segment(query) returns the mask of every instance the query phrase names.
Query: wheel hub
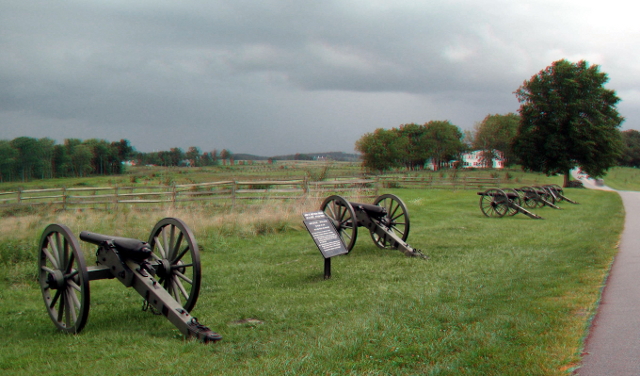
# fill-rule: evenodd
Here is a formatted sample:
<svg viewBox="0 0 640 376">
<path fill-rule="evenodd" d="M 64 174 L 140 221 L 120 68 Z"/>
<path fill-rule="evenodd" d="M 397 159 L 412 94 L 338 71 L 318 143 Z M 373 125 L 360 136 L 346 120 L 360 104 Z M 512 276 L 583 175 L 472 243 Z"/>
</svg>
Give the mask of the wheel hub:
<svg viewBox="0 0 640 376">
<path fill-rule="evenodd" d="M 47 278 L 47 283 L 50 289 L 59 289 L 64 287 L 66 283 L 65 284 L 65 279 L 63 274 L 62 271 L 58 270 L 54 270 L 53 272 L 48 273 Z"/>
<path fill-rule="evenodd" d="M 157 273 L 158 277 L 165 279 L 166 278 L 171 275 L 171 262 L 167 259 L 163 259 L 159 261 L 160 263 L 159 268 L 158 266 Z"/>
</svg>

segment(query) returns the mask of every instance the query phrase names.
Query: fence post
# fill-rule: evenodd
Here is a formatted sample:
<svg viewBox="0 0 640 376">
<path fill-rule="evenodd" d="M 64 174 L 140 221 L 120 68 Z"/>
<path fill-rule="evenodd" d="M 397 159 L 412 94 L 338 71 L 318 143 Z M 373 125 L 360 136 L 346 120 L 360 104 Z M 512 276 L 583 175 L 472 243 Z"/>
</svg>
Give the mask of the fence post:
<svg viewBox="0 0 640 376">
<path fill-rule="evenodd" d="M 177 193 L 177 189 L 176 184 L 174 181 L 172 184 L 172 205 L 174 209 L 176 207 Z"/>
<path fill-rule="evenodd" d="M 375 176 L 373 179 L 373 187 L 374 193 L 373 191 L 374 196 L 378 196 L 380 180 L 379 176 Z"/>
<path fill-rule="evenodd" d="M 18 188 L 17 197 L 17 203 L 20 204 L 21 204 L 22 196 L 21 198 L 22 194 L 22 188 Z"/>
<path fill-rule="evenodd" d="M 66 186 L 63 186 L 62 191 L 62 202 L 63 210 L 67 211 L 67 191 Z"/>
<path fill-rule="evenodd" d="M 236 180 L 233 180 L 232 183 L 232 206 L 235 206 L 236 196 L 237 183 Z"/>
</svg>

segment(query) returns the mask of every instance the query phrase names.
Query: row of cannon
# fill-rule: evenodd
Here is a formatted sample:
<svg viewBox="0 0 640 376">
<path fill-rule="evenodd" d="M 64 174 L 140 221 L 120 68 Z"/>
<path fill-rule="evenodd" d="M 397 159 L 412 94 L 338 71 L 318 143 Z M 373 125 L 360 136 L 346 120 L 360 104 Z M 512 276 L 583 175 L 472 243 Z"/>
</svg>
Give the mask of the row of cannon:
<svg viewBox="0 0 640 376">
<path fill-rule="evenodd" d="M 557 204 L 564 201 L 574 204 L 578 203 L 566 197 L 562 188 L 558 185 L 554 185 L 534 186 L 527 186 L 519 188 L 515 188 L 489 189 L 483 192 L 476 193 L 480 196 L 480 208 L 483 214 L 488 217 L 498 217 L 511 216 L 521 213 L 531 218 L 538 219 L 542 219 L 542 217 L 528 210 L 547 206 L 556 209 L 561 209 Z"/>
<path fill-rule="evenodd" d="M 69 228 L 61 224 L 51 224 L 44 229 L 39 244 L 39 282 L 46 309 L 55 326 L 65 333 L 80 333 L 88 320 L 90 303 L 90 281 L 105 279 L 116 279 L 126 287 L 133 287 L 143 297 L 143 308 L 165 317 L 188 338 L 195 338 L 205 343 L 218 341 L 223 338 L 190 314 L 198 298 L 201 282 L 201 266 L 198 246 L 192 232 L 184 222 L 176 218 L 166 218 L 159 221 L 152 229 L 147 241 L 93 233 L 85 231 L 81 232 L 79 238 L 97 247 L 95 265 L 87 265 L 78 240 Z M 407 242 L 410 226 L 409 212 L 403 201 L 395 195 L 385 194 L 376 198 L 371 204 L 351 202 L 340 196 L 334 195 L 324 200 L 320 209 L 331 222 L 348 254 L 355 245 L 359 226 L 366 229 L 375 245 L 380 248 L 399 250 L 407 256 L 427 258 L 421 251 L 410 246 Z M 491 189 L 479 193 L 482 213 L 488 217 L 501 217 L 522 213 L 532 218 L 542 218 L 528 210 L 545 206 L 560 209 L 556 204 L 562 201 L 577 204 L 565 196 L 562 188 L 555 184 L 538 187 Z"/>
</svg>

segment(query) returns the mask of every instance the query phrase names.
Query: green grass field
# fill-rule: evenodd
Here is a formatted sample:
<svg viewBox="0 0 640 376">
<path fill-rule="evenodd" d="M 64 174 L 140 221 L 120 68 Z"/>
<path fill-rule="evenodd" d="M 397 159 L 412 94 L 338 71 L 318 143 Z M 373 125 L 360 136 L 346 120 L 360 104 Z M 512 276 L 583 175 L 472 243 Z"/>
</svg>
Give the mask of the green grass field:
<svg viewBox="0 0 640 376">
<path fill-rule="evenodd" d="M 581 205 L 562 204 L 563 210 L 545 208 L 533 210 L 545 220 L 531 220 L 523 215 L 494 219 L 482 216 L 475 191 L 392 190 L 407 203 L 411 219 L 409 243 L 431 257 L 427 260 L 407 258 L 397 251 L 377 249 L 363 227 L 359 229 L 358 241 L 351 254 L 332 259 L 332 279 L 323 280 L 323 258 L 302 226 L 300 212 L 317 210 L 318 203 L 291 203 L 297 210 L 275 208 L 238 210 L 226 213 L 209 213 L 205 207 L 181 212 L 56 212 L 0 219 L 5 231 L 0 236 L 0 327 L 4 336 L 0 344 L 0 373 L 15 375 L 119 375 L 147 373 L 174 375 L 566 375 L 579 362 L 582 343 L 622 229 L 623 215 L 621 200 L 615 193 L 568 188 L 565 193 Z M 179 217 L 190 225 L 202 250 L 203 286 L 193 315 L 225 337 L 221 342 L 207 345 L 185 340 L 166 319 L 141 311 L 142 298 L 115 280 L 91 281 L 91 313 L 83 333 L 73 336 L 58 332 L 46 313 L 35 278 L 37 241 L 46 224 L 57 221 L 67 224 L 76 234 L 88 230 L 146 239 L 154 223 L 166 215 Z M 91 265 L 91 246 L 85 250 Z"/>
<path fill-rule="evenodd" d="M 627 167 L 617 167 L 610 169 L 604 179 L 606 185 L 614 189 L 621 190 L 640 191 L 640 169 L 633 168 Z"/>
</svg>

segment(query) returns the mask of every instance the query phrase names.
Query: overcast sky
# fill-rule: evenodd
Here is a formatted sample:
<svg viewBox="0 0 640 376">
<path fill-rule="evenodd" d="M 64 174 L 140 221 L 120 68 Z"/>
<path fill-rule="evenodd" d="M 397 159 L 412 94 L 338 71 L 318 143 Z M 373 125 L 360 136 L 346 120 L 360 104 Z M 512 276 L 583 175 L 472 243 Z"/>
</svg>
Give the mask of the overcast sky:
<svg viewBox="0 0 640 376">
<path fill-rule="evenodd" d="M 0 0 L 0 139 L 9 140 L 21 136 L 54 138 L 60 144 L 66 138 L 118 140 L 127 138 L 136 149 L 145 152 L 197 146 L 203 151 L 228 149 L 234 153 L 250 153 L 264 156 L 332 151 L 354 152 L 354 142 L 366 133 L 407 123 L 423 124 L 431 120 L 449 120 L 462 129 L 470 129 L 489 114 L 516 112 L 519 106 L 513 92 L 527 79 L 558 59 L 587 60 L 609 75 L 607 88 L 616 90 L 622 100 L 617 109 L 626 120 L 622 128 L 640 129 L 640 27 L 637 4 L 627 0 L 592 1 L 588 0 L 335 0 Z"/>
</svg>

